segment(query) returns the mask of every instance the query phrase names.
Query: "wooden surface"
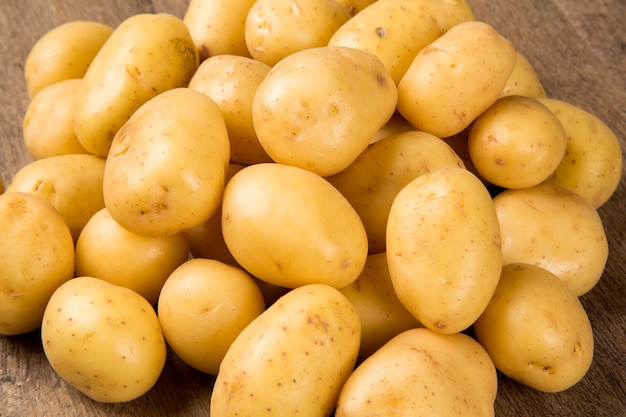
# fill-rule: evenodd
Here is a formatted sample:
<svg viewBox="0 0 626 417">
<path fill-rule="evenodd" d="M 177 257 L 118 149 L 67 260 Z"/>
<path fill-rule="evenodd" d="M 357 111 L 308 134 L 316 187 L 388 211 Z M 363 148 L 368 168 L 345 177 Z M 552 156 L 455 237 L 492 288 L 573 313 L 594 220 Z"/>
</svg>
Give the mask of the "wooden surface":
<svg viewBox="0 0 626 417">
<path fill-rule="evenodd" d="M 571 102 L 600 117 L 615 131 L 626 150 L 626 33 L 622 25 L 626 18 L 626 2 L 622 0 L 593 0 L 586 2 L 575 0 L 468 0 L 478 19 L 491 23 L 514 43 L 534 64 L 550 96 Z M 617 417 L 626 415 L 626 207 L 626 186 L 623 180 L 613 198 L 599 210 L 607 231 L 611 254 L 600 283 L 582 299 L 595 332 L 595 357 L 590 370 L 581 382 L 569 390 L 556 394 L 540 393 L 501 376 L 496 406 L 496 416 L 598 416 Z M 43 355 L 38 333 L 34 332 L 23 336 L 11 337 L 0 336 L 0 417 L 47 416 L 207 416 L 213 378 L 193 370 L 170 355 L 161 378 L 148 394 L 132 402 L 121 404 L 101 404 L 92 401 L 71 388 L 54 374 Z M 21 121 L 28 102 L 22 73 L 25 58 L 30 48 L 39 37 L 56 25 L 75 19 L 96 20 L 115 26 L 128 16 L 141 12 L 168 12 L 182 17 L 188 0 L 1 0 L 0 7 L 0 174 L 6 185 L 18 169 L 30 160 L 21 141 Z"/>
</svg>

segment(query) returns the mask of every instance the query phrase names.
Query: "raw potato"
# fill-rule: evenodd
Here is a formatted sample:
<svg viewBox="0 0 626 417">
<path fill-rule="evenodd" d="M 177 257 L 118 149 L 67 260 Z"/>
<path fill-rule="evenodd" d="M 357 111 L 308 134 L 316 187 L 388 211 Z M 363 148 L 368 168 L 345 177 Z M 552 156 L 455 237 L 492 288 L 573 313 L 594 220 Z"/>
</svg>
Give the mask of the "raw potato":
<svg viewBox="0 0 626 417">
<path fill-rule="evenodd" d="M 164 367 L 166 356 L 166 346 L 157 316 L 152 306 L 142 297 L 131 290 L 91 277 L 77 277 L 65 283 L 54 292 L 45 310 L 41 330 L 41 336 L 45 355 L 55 372 L 70 385 L 95 401 L 110 403 L 131 401 L 146 393 L 154 386 Z"/>
<path fill-rule="evenodd" d="M 349 167 L 335 175 L 327 178 L 348 200 L 355 209 L 363 221 L 368 237 L 369 254 L 384 252 L 386 248 L 386 229 L 389 212 L 394 198 L 402 188 L 419 175 L 427 174 L 440 169 L 453 167 L 464 168 L 464 164 L 451 148 L 441 139 L 429 133 L 412 130 L 388 137 L 369 146 Z"/>
<path fill-rule="evenodd" d="M 295 1 L 273 0 L 257 0 L 251 7 L 245 22 L 245 39 L 250 55 L 255 59 L 268 65 L 273 66 L 287 56 L 305 49 L 327 46 L 328 42 L 337 29 L 351 18 L 348 10 L 333 0 L 301 0 Z"/>
<path fill-rule="evenodd" d="M 541 184 L 531 188 L 516 190 L 504 190 L 493 199 L 501 228 L 503 264 L 524 263 L 540 266 L 556 275 L 565 282 L 576 295 L 580 296 L 592 289 L 601 277 L 608 258 L 608 244 L 601 218 L 591 204 L 572 191 L 553 185 Z"/>
<path fill-rule="evenodd" d="M 398 84 L 418 52 L 458 23 L 474 20 L 473 13 L 465 0 L 413 0 L 409 2 L 402 0 L 378 0 L 352 18 L 338 29 L 328 42 L 328 46 L 342 46 L 363 49 L 375 55 L 382 61 L 396 84 Z"/>
<path fill-rule="evenodd" d="M 141 106 L 115 136 L 106 162 L 103 187 L 105 203 L 111 215 L 121 226 L 138 235 L 153 237 L 177 233 L 205 222 L 218 210 L 224 186 L 230 153 L 228 136 L 223 116 L 217 104 L 205 94 L 186 88 L 177 88 L 162 93 Z"/>
<path fill-rule="evenodd" d="M 104 207 L 104 199 L 102 190 L 105 165 L 105 159 L 89 154 L 67 154 L 36 160 L 25 165 L 16 173 L 6 191 L 31 193 L 45 199 L 59 212 L 68 226 L 75 242 L 90 217 Z"/>
<path fill-rule="evenodd" d="M 319 47 L 305 50 L 292 54 L 273 67 L 256 91 L 253 103 L 253 121 L 260 143 L 272 159 L 276 162 L 309 170 L 322 176 L 328 176 L 339 172 L 351 164 L 368 145 L 377 132 L 391 117 L 394 112 L 397 100 L 397 90 L 389 74 L 378 58 L 368 52 L 352 48 L 340 47 Z"/>
<path fill-rule="evenodd" d="M 29 52 L 24 64 L 24 73 L 28 95 L 32 99 L 45 87 L 67 79 L 82 78 L 85 74 L 92 61 L 114 30 L 107 25 L 98 22 L 78 20 L 65 23 L 55 27 L 38 39 Z"/>
<path fill-rule="evenodd" d="M 68 154 L 84 154 L 88 153 L 79 142 L 73 130 L 74 108 L 77 92 L 82 80 L 74 78 L 57 82 L 42 89 L 30 102 L 25 113 L 22 126 L 24 144 L 30 155 L 35 159 L 42 159 L 47 157 Z"/>
<path fill-rule="evenodd" d="M 468 149 L 473 165 L 483 178 L 489 182 L 504 188 L 515 189 L 532 187 L 544 181 L 559 165 L 565 153 L 567 139 L 565 131 L 559 119 L 545 106 L 535 99 L 523 96 L 507 96 L 499 99 L 476 119 L 472 123 L 468 137 Z"/>
<path fill-rule="evenodd" d="M 198 67 L 198 55 L 188 30 L 181 19 L 169 14 L 137 14 L 128 18 L 119 25 L 94 58 L 83 78 L 83 82 L 78 92 L 75 111 L 74 130 L 79 141 L 86 150 L 101 157 L 106 157 L 115 134 L 137 109 L 144 103 L 160 93 L 174 88 L 186 86 Z"/>
<path fill-rule="evenodd" d="M 264 63 L 249 58 L 230 55 L 221 55 L 209 58 L 202 63 L 190 81 L 188 87 L 206 94 L 213 99 L 220 108 L 224 117 L 230 142 L 231 160 L 246 165 L 272 161 L 259 142 L 254 127 L 252 113 L 252 104 L 256 90 L 271 68 Z"/>
<path fill-rule="evenodd" d="M 211 399 L 210 416 L 215 417 L 255 417 L 270 416 L 325 417 L 331 414 L 342 386 L 352 371 L 358 354 L 360 335 L 359 317 L 348 300 L 337 289 L 321 284 L 312 284 L 295 289 L 286 294 L 244 329 L 232 344 L 223 361 L 216 379 Z"/>
<path fill-rule="evenodd" d="M 14 192 L 0 193 L 0 272 L 0 335 L 15 335 L 27 333 L 39 328 L 46 305 L 53 292 L 61 285 L 72 278 L 74 274 L 74 243 L 69 229 L 63 219 L 49 203 L 41 198 L 30 194 Z"/>
<path fill-rule="evenodd" d="M 619 140 L 613 131 L 603 122 L 594 115 L 572 104 L 553 98 L 544 98 L 539 101 L 552 110 L 564 126 L 567 136 L 566 154 L 561 163 L 545 183 L 561 186 L 575 192 L 580 195 L 596 208 L 602 206 L 613 194 L 619 185 L 623 172 L 623 155 Z"/>
<path fill-rule="evenodd" d="M 225 55 L 250 56 L 245 39 L 245 24 L 247 16 L 255 0 L 191 0 L 184 15 L 183 20 L 188 29 L 196 47 L 201 62 L 212 56 Z"/>
<path fill-rule="evenodd" d="M 546 98 L 546 92 L 540 79 L 535 69 L 525 55 L 517 51 L 517 57 L 515 66 L 501 94 L 501 97 L 515 95 L 520 95 L 533 98 Z"/>
<path fill-rule="evenodd" d="M 493 298 L 484 312 L 474 325 L 475 332 L 478 340 L 489 353 L 497 368 L 506 375 L 526 385 L 544 392 L 558 392 L 568 389 L 582 379 L 587 372 L 593 359 L 594 340 L 591 326 L 584 308 L 574 293 L 556 276 L 543 268 L 527 264 L 509 264 L 504 267 L 501 278 Z"/>
<path fill-rule="evenodd" d="M 76 275 L 96 277 L 112 284 L 129 288 L 145 298 L 151 305 L 156 305 L 161 289 L 166 280 L 175 269 L 188 259 L 189 251 L 189 244 L 184 233 L 157 237 L 146 237 L 137 235 L 121 227 L 110 215 L 107 209 L 103 208 L 92 216 L 83 229 L 76 243 Z"/>
<path fill-rule="evenodd" d="M 262 293 L 251 276 L 239 268 L 211 259 L 191 259 L 173 271 L 163 286 L 158 305 L 158 316 L 167 343 L 182 360 L 194 368 L 206 373 L 217 375 L 221 363 L 229 347 L 242 330 L 265 310 L 265 303 Z"/>
<path fill-rule="evenodd" d="M 502 259 L 499 224 L 491 197 L 482 182 L 475 176 L 463 168 L 449 168 L 418 176 L 400 191 L 393 202 L 389 215 L 387 234 L 387 257 L 392 283 L 401 302 L 425 327 L 440 333 L 456 333 L 468 328 L 482 312 L 490 300 L 499 278 L 502 265 Z"/>
<path fill-rule="evenodd" d="M 412 316 L 401 303 L 394 290 L 390 277 L 385 253 L 379 253 L 368 256 L 363 272 L 353 283 L 346 287 L 340 289 L 341 293 L 350 301 L 359 316 L 361 324 L 361 342 L 357 364 L 361 362 L 372 354 L 379 348 L 395 336 L 406 330 L 421 326 L 420 322 Z"/>
<path fill-rule="evenodd" d="M 473 120 L 497 100 L 514 68 L 516 59 L 516 51 L 512 43 L 501 35 L 489 24 L 477 21 L 459 23 L 418 53 L 411 65 L 398 85 L 398 110 L 416 129 L 426 131 L 440 137 L 447 137 L 457 134 L 470 125 Z"/>
<path fill-rule="evenodd" d="M 419 328 L 406 331 L 392 339 L 361 364 L 347 380 L 340 394 L 335 415 L 338 417 L 418 416 L 440 416 L 451 417 L 458 416 L 491 417 L 495 415 L 494 406 L 497 389 L 497 375 L 493 362 L 481 345 L 469 336 L 461 333 L 446 335 L 437 333 L 425 328 Z"/>
<path fill-rule="evenodd" d="M 233 176 L 226 186 L 223 197 L 222 210 L 222 233 L 227 246 L 238 263 L 255 277 L 271 284 L 289 288 L 293 288 L 307 284 L 319 283 L 338 288 L 346 286 L 359 277 L 367 257 L 367 238 L 364 227 L 358 215 L 341 193 L 325 180 L 312 172 L 296 167 L 272 163 L 250 165 Z"/>
</svg>

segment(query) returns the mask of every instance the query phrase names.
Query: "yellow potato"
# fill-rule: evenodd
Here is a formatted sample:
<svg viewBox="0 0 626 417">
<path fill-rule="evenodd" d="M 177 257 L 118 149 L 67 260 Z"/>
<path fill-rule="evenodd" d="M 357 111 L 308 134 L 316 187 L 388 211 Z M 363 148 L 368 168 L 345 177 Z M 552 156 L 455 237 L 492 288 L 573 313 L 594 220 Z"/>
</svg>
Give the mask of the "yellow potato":
<svg viewBox="0 0 626 417">
<path fill-rule="evenodd" d="M 325 284 L 337 288 L 345 287 L 359 277 L 367 257 L 367 238 L 364 227 L 358 215 L 342 194 L 325 180 L 312 172 L 296 167 L 272 163 L 250 165 L 233 176 L 226 186 L 223 197 L 222 210 L 222 233 L 227 246 L 238 263 L 254 276 L 271 284 L 289 288 L 315 283 Z"/>
<path fill-rule="evenodd" d="M 0 195 L 0 272 L 0 335 L 14 335 L 28 333 L 40 327 L 46 305 L 51 295 L 59 286 L 74 276 L 74 243 L 70 232 L 63 219 L 48 202 L 39 197 L 29 194 L 14 192 L 7 192 Z"/>
<path fill-rule="evenodd" d="M 535 69 L 526 56 L 517 51 L 517 56 L 515 66 L 501 93 L 501 97 L 515 95 L 520 95 L 533 98 L 546 98 L 546 92 L 540 79 Z"/>
<path fill-rule="evenodd" d="M 520 263 L 505 265 L 493 298 L 484 312 L 474 325 L 477 339 L 490 355 L 498 370 L 521 383 L 544 392 L 558 392 L 568 389 L 582 379 L 587 372 L 593 359 L 594 342 L 592 328 L 584 308 L 576 296 L 557 276 L 538 266 Z"/>
<path fill-rule="evenodd" d="M 186 88 L 178 88 L 161 93 L 141 106 L 115 136 L 106 162 L 103 186 L 104 199 L 111 216 L 123 227 L 136 234 L 151 237 L 177 233 L 205 222 L 218 210 L 221 199 L 230 152 L 227 130 L 219 107 L 205 94 Z"/>
<path fill-rule="evenodd" d="M 215 101 L 222 111 L 230 140 L 231 160 L 246 165 L 263 162 L 271 162 L 271 158 L 267 154 L 259 142 L 254 127 L 252 115 L 252 104 L 256 90 L 271 68 L 264 63 L 249 58 L 231 55 L 220 55 L 209 58 L 202 63 L 190 81 L 188 87 L 206 94 Z"/>
<path fill-rule="evenodd" d="M 419 52 L 398 85 L 398 110 L 416 129 L 426 131 L 441 137 L 452 136 L 462 131 L 479 115 L 493 104 L 499 97 L 515 65 L 516 51 L 512 43 L 501 35 L 489 24 L 477 21 L 471 21 L 458 24 Z"/>
<path fill-rule="evenodd" d="M 181 19 L 169 14 L 137 14 L 126 19 L 117 27 L 95 57 L 85 74 L 76 99 L 74 130 L 79 141 L 86 150 L 101 157 L 106 157 L 115 134 L 134 112 L 145 102 L 162 92 L 178 87 L 186 87 L 198 66 L 198 55 L 188 30 Z"/>
<path fill-rule="evenodd" d="M 556 275 L 565 282 L 576 295 L 583 295 L 596 285 L 602 274 L 608 257 L 608 243 L 601 219 L 596 210 L 583 198 L 571 191 L 560 187 L 546 184 L 541 184 L 530 188 L 515 190 L 506 190 L 494 197 L 494 203 L 501 228 L 503 264 L 526 263 L 542 267 Z"/>
<path fill-rule="evenodd" d="M 387 231 L 387 257 L 392 283 L 401 302 L 425 327 L 440 333 L 456 333 L 468 328 L 482 312 L 490 300 L 499 278 L 502 265 L 499 224 L 491 197 L 482 182 L 468 171 L 462 168 L 447 168 L 417 177 L 400 191 L 393 202 L 389 215 Z"/>
<path fill-rule="evenodd" d="M 17 172 L 6 190 L 29 193 L 43 198 L 51 204 L 61 215 L 71 231 L 74 241 L 78 239 L 79 234 L 92 215 L 104 207 L 104 200 L 102 188 L 105 165 L 105 159 L 89 154 L 67 154 L 36 160 L 25 165 Z"/>
<path fill-rule="evenodd" d="M 377 0 L 336 0 L 336 2 L 343 6 L 347 9 L 351 16 L 355 15 L 376 1 Z"/>
<path fill-rule="evenodd" d="M 454 167 L 463 168 L 464 164 L 458 156 L 443 140 L 429 133 L 412 130 L 390 136 L 370 146 L 347 168 L 337 174 L 327 178 L 346 198 L 358 213 L 365 227 L 368 237 L 369 254 L 384 252 L 386 248 L 386 233 L 388 216 L 393 200 L 401 189 L 417 176 L 430 173 L 440 169 Z"/>
<path fill-rule="evenodd" d="M 93 277 L 77 277 L 63 284 L 54 292 L 45 310 L 41 330 L 41 336 L 45 355 L 55 372 L 70 385 L 95 401 L 110 403 L 131 401 L 143 395 L 153 387 L 161 373 L 166 359 L 166 346 L 157 316 L 152 306 L 141 296 L 129 289 L 111 284 Z"/>
<path fill-rule="evenodd" d="M 579 107 L 561 100 L 550 98 L 544 98 L 539 101 L 552 110 L 564 127 L 567 137 L 566 154 L 552 175 L 545 182 L 563 187 L 573 191 L 580 195 L 596 208 L 602 206 L 613 194 L 620 183 L 623 172 L 623 156 L 620 142 L 613 130 L 595 116 Z"/>
<path fill-rule="evenodd" d="M 173 271 L 167 280 L 159 297 L 158 316 L 167 343 L 182 360 L 194 368 L 206 373 L 217 375 L 221 363 L 229 347 L 242 330 L 265 310 L 265 303 L 261 292 L 252 277 L 239 268 L 215 260 L 205 259 L 191 259 Z"/>
<path fill-rule="evenodd" d="M 348 10 L 333 0 L 301 0 L 297 1 L 269 0 L 257 0 L 250 9 L 245 22 L 245 39 L 251 57 L 268 65 L 273 66 L 287 56 L 304 49 L 326 46 L 331 37 L 339 27 L 349 20 L 351 16 Z"/>
<path fill-rule="evenodd" d="M 421 326 L 420 322 L 412 316 L 401 303 L 394 290 L 390 277 L 385 253 L 379 253 L 368 256 L 363 272 L 353 283 L 346 287 L 340 289 L 341 293 L 350 301 L 359 316 L 361 324 L 361 342 L 359 351 L 358 362 L 362 362 L 366 358 L 395 336 L 406 330 Z"/>
<path fill-rule="evenodd" d="M 494 417 L 494 406 L 497 390 L 497 375 L 493 362 L 481 345 L 469 336 L 461 333 L 444 335 L 425 328 L 420 328 L 405 331 L 392 339 L 356 368 L 340 392 L 335 417 L 374 417 L 391 415 L 404 416 L 459 416 Z"/>
<path fill-rule="evenodd" d="M 342 46 L 363 49 L 375 55 L 382 61 L 396 84 L 398 84 L 418 52 L 458 23 L 474 20 L 473 13 L 465 0 L 413 0 L 408 2 L 404 0 L 379 0 L 374 2 L 344 24 L 336 31 L 328 42 L 328 46 Z"/>
<path fill-rule="evenodd" d="M 69 79 L 55 83 L 44 88 L 32 99 L 26 110 L 23 121 L 23 139 L 27 150 L 34 159 L 38 159 L 65 154 L 83 154 L 88 153 L 79 142 L 73 130 L 74 108 L 77 92 L 82 80 L 78 79 Z"/>
<path fill-rule="evenodd" d="M 360 334 L 359 318 L 349 301 L 337 290 L 324 284 L 311 284 L 292 290 L 270 307 L 242 331 L 232 344 L 223 361 L 216 379 L 211 398 L 210 413 L 211 417 L 253 416 L 257 417 L 270 416 L 324 417 L 331 414 L 342 386 L 353 369 L 359 348 Z"/>
<path fill-rule="evenodd" d="M 374 55 L 358 49 L 342 47 L 322 47 L 304 50 L 291 55 L 272 68 L 257 90 L 253 102 L 253 121 L 260 143 L 274 161 L 303 168 L 323 176 L 335 174 L 350 165 L 367 146 L 380 128 L 390 119 L 395 109 L 397 98 L 397 90 L 388 72 Z"/>
<path fill-rule="evenodd" d="M 156 305 L 161 289 L 169 275 L 180 265 L 188 259 L 189 251 L 189 243 L 183 233 L 152 238 L 137 235 L 121 227 L 110 215 L 107 209 L 103 208 L 92 216 L 83 229 L 76 243 L 76 274 L 80 276 L 89 276 L 101 279 L 112 284 L 129 288 L 145 298 L 151 305 Z"/>
<path fill-rule="evenodd" d="M 255 0 L 190 0 L 182 20 L 188 28 L 197 50 L 200 62 L 212 56 L 223 55 L 233 55 L 250 57 L 245 39 L 245 24 L 247 16 Z"/>
<path fill-rule="evenodd" d="M 515 189 L 531 187 L 544 181 L 559 165 L 565 153 L 567 139 L 565 131 L 559 119 L 545 106 L 535 99 L 528 97 L 515 95 L 500 98 L 471 124 L 468 136 L 468 150 L 474 166 L 482 178 L 493 184 L 504 188 Z"/>
<path fill-rule="evenodd" d="M 28 95 L 32 98 L 45 87 L 67 79 L 82 78 L 96 55 L 113 32 L 113 28 L 99 22 L 78 20 L 67 22 L 53 28 L 38 39 L 29 52 L 24 64 L 24 73 Z"/>
</svg>

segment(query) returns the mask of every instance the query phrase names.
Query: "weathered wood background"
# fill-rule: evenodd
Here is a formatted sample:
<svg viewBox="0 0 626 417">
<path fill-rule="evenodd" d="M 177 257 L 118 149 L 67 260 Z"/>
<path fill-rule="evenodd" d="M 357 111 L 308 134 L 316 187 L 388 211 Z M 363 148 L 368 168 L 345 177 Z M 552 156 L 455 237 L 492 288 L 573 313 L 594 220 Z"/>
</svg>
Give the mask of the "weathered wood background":
<svg viewBox="0 0 626 417">
<path fill-rule="evenodd" d="M 622 0 L 594 0 L 583 2 L 575 0 L 468 0 L 478 19 L 491 23 L 514 43 L 534 64 L 550 96 L 571 102 L 600 117 L 615 131 L 626 150 L 626 30 L 626 2 Z M 599 210 L 607 230 L 611 254 L 600 284 L 582 298 L 595 332 L 595 359 L 585 379 L 572 388 L 559 394 L 544 394 L 523 386 L 505 377 L 501 377 L 496 406 L 497 417 L 595 416 L 618 417 L 626 414 L 626 186 L 623 180 L 614 197 Z M 121 404 L 102 404 L 94 402 L 72 389 L 55 375 L 43 355 L 38 332 L 21 336 L 0 338 L 0 417 L 49 416 L 208 416 L 213 377 L 196 372 L 171 355 L 157 384 L 148 394 L 132 402 Z M 21 123 L 28 101 L 23 75 L 23 65 L 28 52 L 36 40 L 48 30 L 67 21 L 81 19 L 94 20 L 115 26 L 130 15 L 142 12 L 167 12 L 183 17 L 189 0 L 1 0 L 0 5 L 0 174 L 6 185 L 18 169 L 31 160 L 21 141 Z"/>
</svg>

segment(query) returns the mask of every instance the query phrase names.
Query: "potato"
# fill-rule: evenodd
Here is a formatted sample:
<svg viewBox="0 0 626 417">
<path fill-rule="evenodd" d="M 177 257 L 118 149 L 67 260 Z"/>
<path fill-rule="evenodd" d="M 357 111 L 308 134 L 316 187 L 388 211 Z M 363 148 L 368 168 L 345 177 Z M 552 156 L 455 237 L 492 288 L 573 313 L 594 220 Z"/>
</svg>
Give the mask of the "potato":
<svg viewBox="0 0 626 417">
<path fill-rule="evenodd" d="M 55 83 L 44 88 L 31 100 L 24 115 L 22 127 L 24 144 L 30 155 L 35 159 L 42 159 L 47 157 L 68 154 L 84 154 L 88 153 L 79 142 L 73 130 L 74 108 L 77 91 L 82 81 L 81 79 L 69 79 Z"/>
<path fill-rule="evenodd" d="M 319 47 L 305 50 L 292 54 L 273 67 L 256 91 L 253 103 L 253 123 L 261 144 L 271 158 L 276 162 L 306 169 L 323 176 L 335 174 L 350 165 L 367 146 L 380 128 L 390 119 L 395 110 L 397 95 L 396 87 L 388 72 L 378 58 L 368 52 L 352 48 L 340 47 Z"/>
<path fill-rule="evenodd" d="M 289 288 L 315 283 L 324 284 L 337 288 L 345 287 L 356 279 L 363 269 L 367 256 L 367 238 L 364 227 L 357 213 L 339 191 L 318 175 L 304 169 L 275 163 L 249 165 L 234 175 L 225 187 L 222 206 L 222 231 L 227 247 L 240 265 L 255 277 L 271 284 Z"/>
<path fill-rule="evenodd" d="M 158 237 L 146 237 L 137 235 L 121 227 L 111 216 L 107 209 L 103 208 L 92 216 L 83 229 L 76 243 L 76 274 L 80 276 L 89 276 L 101 279 L 112 284 L 129 288 L 145 298 L 149 303 L 155 305 L 162 287 L 169 275 L 179 266 L 188 259 L 189 251 L 189 243 L 183 233 Z"/>
<path fill-rule="evenodd" d="M 22 167 L 15 175 L 8 186 L 7 191 L 31 193 L 45 199 L 59 212 L 68 226 L 75 242 L 90 217 L 105 206 L 102 188 L 105 165 L 105 159 L 89 154 L 67 154 L 36 160 Z"/>
<path fill-rule="evenodd" d="M 542 267 L 561 278 L 577 296 L 581 296 L 593 288 L 602 275 L 608 256 L 608 243 L 601 219 L 598 213 L 586 200 L 569 190 L 553 185 L 541 184 L 530 188 L 517 190 L 504 190 L 493 199 L 501 228 L 503 264 L 526 263 Z"/>
<path fill-rule="evenodd" d="M 384 252 L 386 248 L 386 232 L 388 216 L 393 200 L 401 189 L 417 176 L 430 173 L 440 169 L 452 167 L 463 168 L 464 164 L 451 148 L 443 140 L 429 133 L 412 130 L 394 135 L 369 146 L 350 166 L 337 174 L 327 178 L 347 199 L 359 214 L 367 232 L 369 253 L 377 253 Z"/>
<path fill-rule="evenodd" d="M 355 15 L 376 1 L 377 0 L 336 0 L 336 2 L 345 7 L 346 7 L 351 16 Z"/>
<path fill-rule="evenodd" d="M 186 88 L 177 88 L 162 93 L 142 105 L 116 134 L 105 167 L 103 186 L 104 201 L 111 215 L 121 226 L 138 235 L 152 237 L 178 233 L 207 221 L 219 209 L 230 153 L 228 135 L 222 114 L 216 103 L 205 94 Z"/>
<path fill-rule="evenodd" d="M 469 336 L 461 333 L 444 335 L 425 328 L 418 328 L 405 331 L 392 339 L 356 368 L 342 388 L 335 413 L 335 417 L 371 417 L 387 415 L 408 416 L 494 416 L 494 404 L 497 391 L 497 374 L 493 363 L 481 345 Z"/>
<path fill-rule="evenodd" d="M 416 129 L 425 131 L 440 137 L 452 136 L 464 130 L 479 115 L 493 104 L 499 97 L 515 65 L 516 51 L 512 43 L 501 35 L 489 24 L 477 21 L 470 21 L 458 24 L 420 51 L 410 65 L 398 86 L 398 110 Z"/>
<path fill-rule="evenodd" d="M 54 292 L 45 310 L 41 330 L 44 353 L 54 371 L 67 383 L 95 401 L 110 403 L 131 401 L 146 393 L 155 384 L 163 369 L 166 357 L 166 346 L 157 316 L 151 305 L 141 296 L 129 289 L 111 284 L 93 277 L 77 277 L 63 284 Z"/>
<path fill-rule="evenodd" d="M 223 55 L 233 55 L 250 57 L 245 39 L 245 24 L 247 16 L 255 0 L 239 0 L 235 2 L 228 0 L 190 0 L 184 15 L 183 20 L 189 31 L 197 50 L 200 62 L 212 56 Z"/>
<path fill-rule="evenodd" d="M 250 9 L 245 22 L 245 39 L 250 55 L 255 59 L 268 65 L 273 66 L 287 56 L 304 49 L 326 46 L 331 37 L 339 27 L 349 20 L 351 16 L 348 10 L 333 0 L 300 0 L 296 2 L 292 1 L 272 0 L 257 0 Z"/>
<path fill-rule="evenodd" d="M 64 23 L 51 29 L 38 39 L 29 52 L 24 63 L 24 73 L 27 91 L 30 98 L 32 98 L 45 87 L 67 79 L 82 78 L 85 74 L 92 61 L 114 30 L 113 28 L 102 23 L 93 21 L 78 20 Z"/>
<path fill-rule="evenodd" d="M 358 364 L 363 361 L 396 335 L 406 330 L 417 327 L 421 327 L 420 323 L 407 311 L 398 298 L 393 287 L 390 277 L 385 253 L 379 253 L 368 256 L 367 260 L 362 273 L 352 284 L 340 289 L 341 293 L 350 301 L 359 316 L 361 324 L 361 340 L 358 359 Z"/>
<path fill-rule="evenodd" d="M 162 92 L 178 87 L 186 87 L 198 66 L 198 55 L 188 30 L 182 20 L 172 15 L 164 14 L 137 14 L 126 19 L 117 27 L 95 57 L 85 74 L 76 99 L 74 129 L 79 142 L 87 151 L 102 157 L 106 157 L 115 134 L 134 112 L 145 102 Z"/>
<path fill-rule="evenodd" d="M 232 344 L 223 361 L 216 379 L 211 398 L 210 413 L 211 417 L 250 416 L 273 416 L 324 417 L 330 415 L 335 406 L 341 387 L 353 369 L 359 348 L 360 334 L 359 318 L 349 301 L 337 290 L 324 284 L 311 284 L 292 290 L 270 307 L 242 331 Z"/>
<path fill-rule="evenodd" d="M 474 166 L 481 176 L 489 182 L 504 188 L 515 189 L 531 187 L 544 181 L 559 165 L 565 153 L 567 140 L 565 131 L 559 119 L 545 106 L 535 99 L 523 96 L 507 96 L 499 99 L 472 123 L 468 136 L 468 150 Z"/>
<path fill-rule="evenodd" d="M 328 46 L 340 46 L 351 47 L 365 50 L 375 55 L 382 61 L 396 84 L 398 84 L 418 52 L 439 37 L 456 24 L 474 19 L 473 13 L 465 0 L 415 0 L 408 2 L 404 0 L 378 0 L 345 23 L 336 31 L 328 42 Z"/>
<path fill-rule="evenodd" d="M 560 164 L 549 178 L 543 182 L 557 185 L 573 191 L 585 198 L 593 207 L 598 208 L 604 204 L 613 194 L 619 185 L 623 171 L 623 156 L 620 142 L 613 130 L 609 127 L 596 116 L 579 107 L 564 101 L 552 98 L 544 98 L 539 101 L 553 111 L 564 127 L 567 137 L 566 153 Z"/>
<path fill-rule="evenodd" d="M 46 305 L 53 292 L 62 284 L 74 276 L 74 243 L 69 229 L 63 219 L 47 201 L 34 195 L 16 192 L 7 192 L 0 195 L 0 272 L 0 335 L 15 335 L 27 333 L 39 328 Z"/>
<path fill-rule="evenodd" d="M 533 98 L 546 98 L 546 92 L 540 79 L 535 69 L 526 56 L 517 50 L 517 56 L 514 68 L 501 93 L 501 97 L 516 95 L 520 95 Z"/>
<path fill-rule="evenodd" d="M 399 192 L 392 204 L 387 227 L 387 258 L 393 286 L 401 302 L 425 327 L 440 333 L 456 333 L 468 328 L 482 312 L 490 300 L 499 278 L 502 265 L 502 259 L 499 224 L 491 197 L 482 182 L 475 176 L 463 168 L 447 168 L 416 177 Z"/>
<path fill-rule="evenodd" d="M 173 271 L 167 280 L 159 297 L 158 316 L 167 343 L 182 360 L 194 368 L 206 373 L 217 375 L 221 363 L 229 347 L 242 330 L 265 310 L 265 304 L 261 291 L 251 276 L 241 269 L 216 260 L 204 259 L 191 259 Z"/>
<path fill-rule="evenodd" d="M 223 114 L 230 140 L 231 160 L 245 165 L 272 161 L 259 142 L 254 127 L 252 115 L 252 104 L 256 90 L 271 68 L 264 63 L 249 58 L 230 55 L 221 55 L 209 58 L 202 63 L 192 78 L 188 87 L 206 94 L 216 102 Z"/>
<path fill-rule="evenodd" d="M 490 355 L 498 370 L 521 383 L 544 392 L 559 392 L 567 389 L 582 379 L 592 363 L 594 345 L 592 328 L 584 308 L 574 293 L 556 276 L 543 268 L 529 264 L 515 263 L 504 266 L 498 286 L 491 301 L 484 312 L 474 324 L 477 339 Z"/>
</svg>

